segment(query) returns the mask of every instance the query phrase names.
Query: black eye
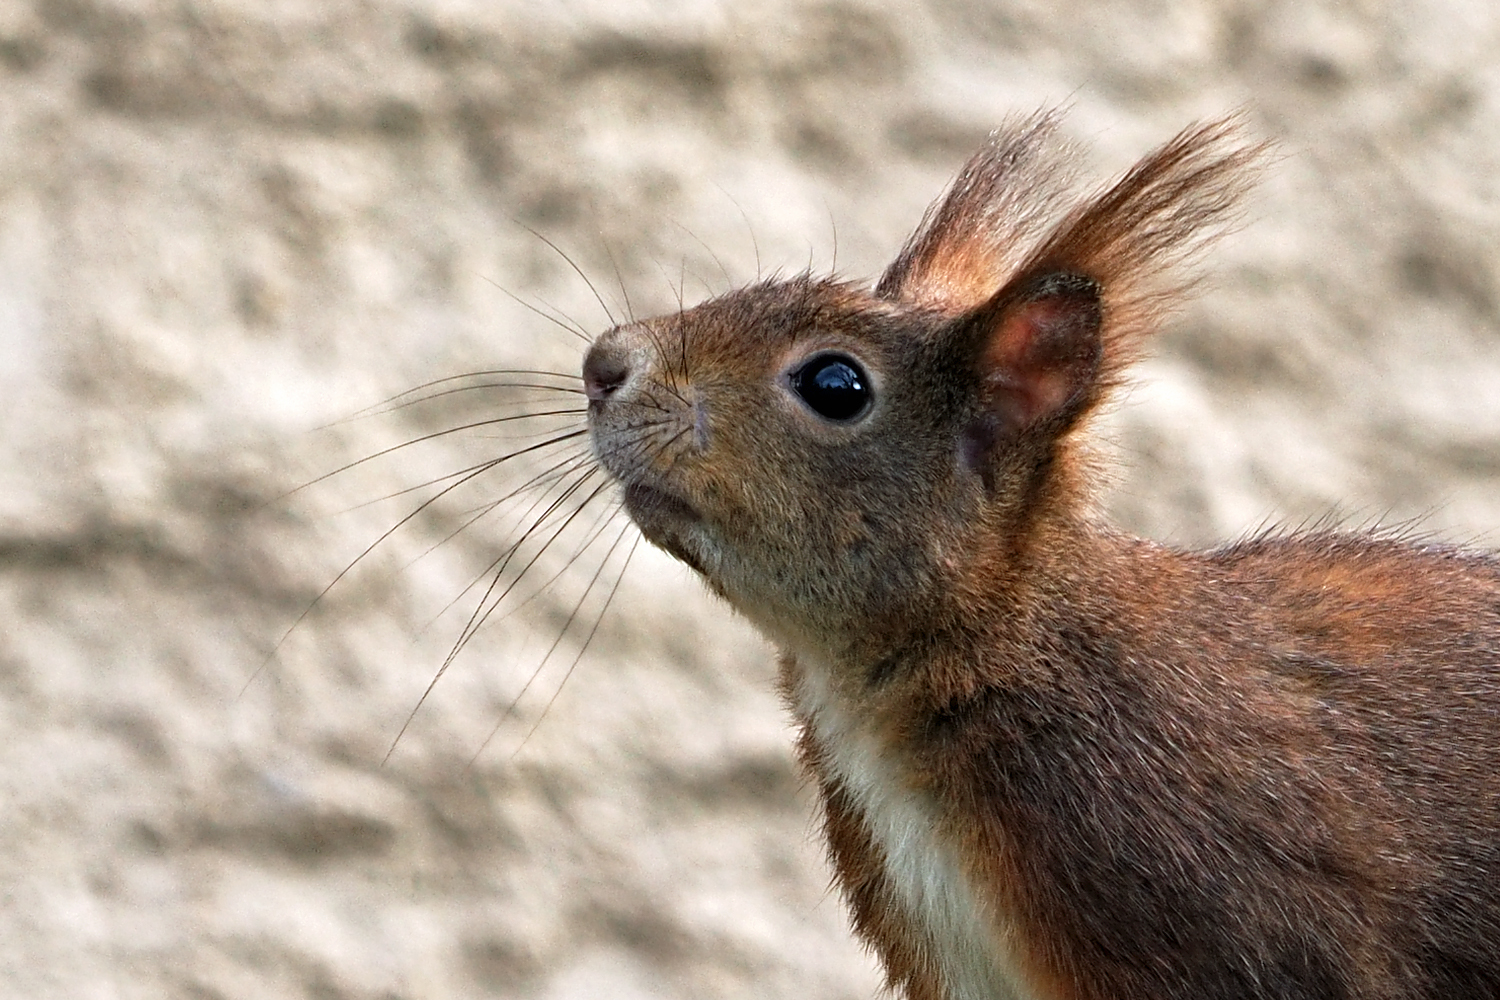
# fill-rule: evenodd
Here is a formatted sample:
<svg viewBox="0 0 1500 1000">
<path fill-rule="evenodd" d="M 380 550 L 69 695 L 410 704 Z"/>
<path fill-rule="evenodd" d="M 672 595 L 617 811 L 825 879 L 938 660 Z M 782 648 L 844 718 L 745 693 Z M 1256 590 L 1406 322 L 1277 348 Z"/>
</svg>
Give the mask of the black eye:
<svg viewBox="0 0 1500 1000">
<path fill-rule="evenodd" d="M 850 421 L 862 415 L 868 407 L 872 396 L 868 378 L 853 359 L 840 354 L 818 354 L 791 375 L 791 383 L 794 390 L 813 411 L 828 419 L 841 422 Z"/>
</svg>

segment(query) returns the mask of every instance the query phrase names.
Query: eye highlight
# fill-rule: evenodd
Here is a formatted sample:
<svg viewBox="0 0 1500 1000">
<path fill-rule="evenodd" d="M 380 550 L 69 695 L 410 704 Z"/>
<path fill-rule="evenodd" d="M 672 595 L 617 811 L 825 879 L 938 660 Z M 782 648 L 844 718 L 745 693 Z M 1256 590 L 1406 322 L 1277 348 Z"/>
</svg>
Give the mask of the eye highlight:
<svg viewBox="0 0 1500 1000">
<path fill-rule="evenodd" d="M 850 422 L 863 415 L 868 409 L 872 399 L 872 393 L 868 377 L 856 361 L 846 355 L 835 353 L 820 353 L 811 358 L 790 375 L 792 389 L 814 412 L 827 419 L 839 422 Z"/>
</svg>

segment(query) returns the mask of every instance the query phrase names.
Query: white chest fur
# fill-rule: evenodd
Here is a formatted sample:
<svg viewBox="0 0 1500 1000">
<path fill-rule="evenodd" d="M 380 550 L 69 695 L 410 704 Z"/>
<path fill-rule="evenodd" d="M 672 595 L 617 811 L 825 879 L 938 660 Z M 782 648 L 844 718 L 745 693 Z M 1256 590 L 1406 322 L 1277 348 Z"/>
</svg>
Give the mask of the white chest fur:
<svg viewBox="0 0 1500 1000">
<path fill-rule="evenodd" d="M 799 656 L 800 676 L 795 692 L 798 712 L 812 727 L 827 761 L 860 810 L 868 832 L 883 855 L 886 877 L 905 907 L 908 923 L 926 934 L 929 950 L 946 981 L 949 1000 L 1029 1000 L 1031 996 L 1005 947 L 1004 915 L 981 905 L 957 856 L 937 837 L 937 806 L 905 782 L 900 765 L 839 701 L 825 665 L 810 657 Z"/>
</svg>

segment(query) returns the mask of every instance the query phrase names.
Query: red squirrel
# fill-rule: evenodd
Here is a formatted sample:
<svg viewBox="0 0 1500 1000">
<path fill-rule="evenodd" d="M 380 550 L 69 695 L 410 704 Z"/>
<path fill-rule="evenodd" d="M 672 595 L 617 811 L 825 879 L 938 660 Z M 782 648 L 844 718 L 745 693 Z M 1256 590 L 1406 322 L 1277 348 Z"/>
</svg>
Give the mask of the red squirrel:
<svg viewBox="0 0 1500 1000">
<path fill-rule="evenodd" d="M 820 794 L 828 855 L 857 932 L 881 960 L 892 992 L 912 1000 L 1195 1000 L 1500 997 L 1500 557 L 1380 533 L 1273 532 L 1201 553 L 1128 536 L 1100 515 L 1097 448 L 1088 425 L 1186 285 L 1184 265 L 1233 214 L 1264 153 L 1232 118 L 1186 129 L 1105 188 L 1080 195 L 1055 114 L 1037 114 L 994 132 L 873 287 L 806 275 L 761 281 L 678 313 L 610 328 L 592 343 L 582 367 L 592 445 L 644 537 L 688 565 L 780 649 L 780 687 L 800 729 L 798 755 Z"/>
</svg>

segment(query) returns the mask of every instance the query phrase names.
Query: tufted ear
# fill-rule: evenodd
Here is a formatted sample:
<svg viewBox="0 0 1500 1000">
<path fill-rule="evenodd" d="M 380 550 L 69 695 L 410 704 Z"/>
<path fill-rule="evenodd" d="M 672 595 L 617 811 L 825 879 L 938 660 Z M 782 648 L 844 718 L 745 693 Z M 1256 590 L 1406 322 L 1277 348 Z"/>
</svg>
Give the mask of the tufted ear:
<svg viewBox="0 0 1500 1000">
<path fill-rule="evenodd" d="M 999 435 L 1009 437 L 1046 423 L 1058 432 L 1091 401 L 1103 353 L 1103 308 L 1099 285 L 1090 278 L 1070 272 L 1049 272 L 1015 281 L 969 317 L 984 408 Z"/>
<path fill-rule="evenodd" d="M 1101 365 L 1104 354 L 1104 306 L 1100 286 L 1089 277 L 1070 271 L 1049 270 L 1019 278 L 956 324 L 959 343 L 977 383 L 979 410 L 961 432 L 961 457 L 966 466 L 980 475 L 988 488 L 995 487 L 995 458 L 1025 437 L 1046 448 L 1097 401 L 1101 391 Z"/>
<path fill-rule="evenodd" d="M 945 199 L 936 206 L 882 278 L 876 293 L 953 315 L 983 388 L 984 417 L 971 434 L 971 453 L 977 461 L 999 441 L 1036 428 L 1059 436 L 1115 385 L 1191 280 L 1188 266 L 1207 240 L 1234 222 L 1238 201 L 1265 155 L 1266 145 L 1245 142 L 1241 121 L 1235 116 L 1190 127 L 1145 157 L 1116 182 L 1085 198 L 1070 195 L 1070 185 L 1059 175 L 1054 115 L 1042 115 L 1002 129 L 968 164 Z"/>
</svg>

